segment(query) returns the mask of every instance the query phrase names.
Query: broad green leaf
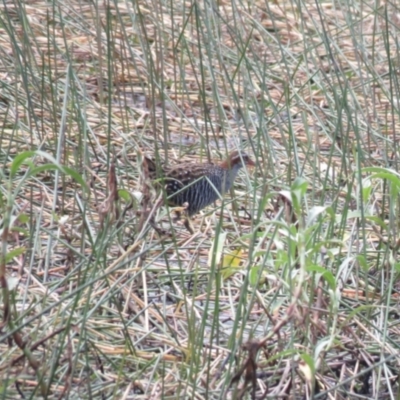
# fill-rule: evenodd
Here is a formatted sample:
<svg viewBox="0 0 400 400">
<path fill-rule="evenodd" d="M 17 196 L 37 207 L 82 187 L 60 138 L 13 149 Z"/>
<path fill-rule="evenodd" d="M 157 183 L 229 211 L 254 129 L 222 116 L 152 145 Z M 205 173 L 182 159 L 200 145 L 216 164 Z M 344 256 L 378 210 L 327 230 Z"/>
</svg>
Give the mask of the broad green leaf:
<svg viewBox="0 0 400 400">
<path fill-rule="evenodd" d="M 373 167 L 369 167 L 367 168 L 363 168 L 364 173 L 365 172 L 371 172 L 374 174 L 369 177 L 370 180 L 375 179 L 380 179 L 387 180 L 393 184 L 391 188 L 392 192 L 392 195 L 398 195 L 400 191 L 400 175 L 396 171 L 389 169 L 385 168 Z"/>
<path fill-rule="evenodd" d="M 240 247 L 231 253 L 227 254 L 223 256 L 221 268 L 221 274 L 224 279 L 228 279 L 231 276 L 237 272 L 242 268 L 240 265 L 242 260 L 242 256 L 244 252 Z"/>
<path fill-rule="evenodd" d="M 7 252 L 5 259 L 6 263 L 10 262 L 13 258 L 18 256 L 22 254 L 26 251 L 26 248 L 24 247 L 20 247 L 16 248 Z"/>
<path fill-rule="evenodd" d="M 35 151 L 26 151 L 16 156 L 13 161 L 10 168 L 10 172 L 11 178 L 14 178 L 18 171 L 20 167 L 25 161 L 25 160 L 34 156 L 35 155 Z"/>
<path fill-rule="evenodd" d="M 215 261 L 215 265 L 219 265 L 220 263 L 227 234 L 228 233 L 222 232 L 220 232 L 213 242 L 208 258 L 208 266 L 211 267 L 213 263 L 213 261 Z"/>
<path fill-rule="evenodd" d="M 18 217 L 19 222 L 24 223 L 28 223 L 30 219 L 30 217 L 26 214 L 19 214 Z"/>
<path fill-rule="evenodd" d="M 89 191 L 89 189 L 86 183 L 80 174 L 79 174 L 74 170 L 68 167 L 64 166 L 58 166 L 54 164 L 45 164 L 32 168 L 30 171 L 28 176 L 34 176 L 44 171 L 53 170 L 57 169 L 58 170 L 63 173 L 67 175 L 69 175 L 77 182 L 87 191 Z"/>
<path fill-rule="evenodd" d="M 302 201 L 307 191 L 308 183 L 304 178 L 298 177 L 297 177 L 293 183 L 291 187 L 292 203 L 296 213 L 300 213 L 301 211 L 301 207 Z"/>
<path fill-rule="evenodd" d="M 336 290 L 336 283 L 335 278 L 332 273 L 332 272 L 323 267 L 316 265 L 312 265 L 307 267 L 307 271 L 310 272 L 314 272 L 320 274 L 325 279 L 332 290 Z"/>
<path fill-rule="evenodd" d="M 309 214 L 307 218 L 306 226 L 308 226 L 312 225 L 319 215 L 320 215 L 325 212 L 327 207 L 321 206 L 316 206 L 311 209 Z"/>
<path fill-rule="evenodd" d="M 370 199 L 371 194 L 372 190 L 372 186 L 371 181 L 368 177 L 367 179 L 364 179 L 362 185 L 362 199 L 364 203 L 368 202 Z"/>
<path fill-rule="evenodd" d="M 130 192 L 124 189 L 119 189 L 118 192 L 119 197 L 124 200 L 128 203 L 133 202 L 131 201 L 136 200 L 136 198 L 130 194 Z"/>
<path fill-rule="evenodd" d="M 313 382 L 315 375 L 315 364 L 313 359 L 309 354 L 303 353 L 299 355 L 304 362 L 304 364 L 300 363 L 299 368 L 308 382 L 310 383 Z"/>
<path fill-rule="evenodd" d="M 263 269 L 263 265 L 258 265 L 250 269 L 249 280 L 250 285 L 254 287 L 264 284 L 266 280 L 265 274 L 262 273 Z M 260 272 L 261 270 L 261 274 L 260 276 Z"/>
<path fill-rule="evenodd" d="M 35 168 L 30 160 L 28 161 L 32 166 L 28 176 L 33 176 L 43 171 L 57 169 L 61 172 L 65 174 L 69 175 L 83 187 L 86 191 L 90 191 L 88 187 L 81 175 L 71 168 L 62 165 L 58 163 L 56 159 L 51 155 L 42 151 L 39 150 L 35 151 L 28 151 L 17 155 L 14 159 L 11 165 L 10 172 L 11 178 L 15 177 L 21 165 L 28 162 L 27 160 L 33 157 L 38 156 L 50 161 L 50 164 L 41 165 L 36 167 Z"/>
<path fill-rule="evenodd" d="M 291 186 L 291 193 L 296 192 L 298 193 L 300 197 L 298 198 L 300 199 L 305 195 L 308 187 L 308 183 L 305 179 L 301 177 L 297 177 L 294 181 Z"/>
<path fill-rule="evenodd" d="M 363 271 L 367 272 L 369 268 L 366 258 L 362 255 L 361 254 L 357 256 L 356 257 L 356 258 L 360 265 L 363 270 Z"/>
</svg>

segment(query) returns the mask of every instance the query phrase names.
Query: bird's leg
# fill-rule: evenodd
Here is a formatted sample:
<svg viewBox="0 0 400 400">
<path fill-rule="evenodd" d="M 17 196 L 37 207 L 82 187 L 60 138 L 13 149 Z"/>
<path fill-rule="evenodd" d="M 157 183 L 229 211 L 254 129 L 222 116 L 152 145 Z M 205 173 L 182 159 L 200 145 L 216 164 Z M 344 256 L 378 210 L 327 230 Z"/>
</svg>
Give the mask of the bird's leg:
<svg viewBox="0 0 400 400">
<path fill-rule="evenodd" d="M 172 211 L 174 211 L 176 215 L 171 221 L 176 222 L 180 220 L 183 212 L 184 216 L 184 225 L 188 231 L 193 235 L 195 231 L 191 223 L 191 221 L 188 212 L 188 203 L 184 203 L 182 207 L 177 207 Z"/>
<path fill-rule="evenodd" d="M 175 214 L 175 217 L 172 218 L 172 221 L 175 222 L 179 221 L 181 217 L 181 212 L 178 210 L 174 210 Z"/>
<path fill-rule="evenodd" d="M 184 221 L 184 225 L 189 232 L 193 235 L 195 232 L 191 222 L 191 220 L 190 218 L 186 213 Z"/>
<path fill-rule="evenodd" d="M 184 225 L 189 232 L 193 235 L 195 231 L 191 222 L 191 221 L 188 209 L 189 205 L 186 201 L 184 204 Z"/>
<path fill-rule="evenodd" d="M 145 212 L 142 213 L 139 223 L 138 228 L 138 232 L 142 233 L 143 229 L 145 228 L 146 224 L 148 224 L 153 227 L 160 236 L 167 235 L 169 234 L 166 231 L 159 227 L 155 220 L 155 214 L 158 209 L 159 208 L 164 204 L 162 196 L 159 196 L 159 197 L 155 203 L 151 210 L 145 209 Z"/>
</svg>

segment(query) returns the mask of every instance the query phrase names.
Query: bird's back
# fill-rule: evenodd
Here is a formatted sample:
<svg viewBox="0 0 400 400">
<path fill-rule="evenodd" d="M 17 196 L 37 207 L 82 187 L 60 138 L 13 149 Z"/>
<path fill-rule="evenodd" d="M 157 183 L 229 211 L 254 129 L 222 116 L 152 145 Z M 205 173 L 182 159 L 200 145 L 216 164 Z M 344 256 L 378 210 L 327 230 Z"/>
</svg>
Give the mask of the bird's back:
<svg viewBox="0 0 400 400">
<path fill-rule="evenodd" d="M 158 169 L 154 161 L 147 159 L 147 166 L 151 179 L 157 178 L 165 190 L 168 197 L 170 205 L 183 206 L 186 202 L 188 205 L 187 211 L 190 216 L 216 201 L 217 199 L 231 188 L 239 170 L 242 166 L 241 160 L 237 156 L 236 152 L 232 152 L 229 161 L 218 164 L 204 163 L 206 164 L 194 163 L 181 163 L 171 167 L 162 167 Z"/>
<path fill-rule="evenodd" d="M 167 195 L 170 196 L 170 204 L 181 206 L 188 202 L 188 214 L 192 215 L 211 204 L 219 198 L 222 193 L 222 189 L 225 172 L 222 168 L 217 165 L 209 164 L 188 164 L 185 169 L 181 166 L 165 171 L 164 182 Z"/>
</svg>

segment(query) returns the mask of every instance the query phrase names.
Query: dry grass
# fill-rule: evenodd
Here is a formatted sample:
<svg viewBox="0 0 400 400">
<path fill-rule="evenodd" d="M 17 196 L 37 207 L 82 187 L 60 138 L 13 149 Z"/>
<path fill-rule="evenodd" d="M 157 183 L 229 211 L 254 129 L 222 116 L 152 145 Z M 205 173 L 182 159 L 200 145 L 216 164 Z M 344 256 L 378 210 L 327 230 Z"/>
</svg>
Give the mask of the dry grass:
<svg viewBox="0 0 400 400">
<path fill-rule="evenodd" d="M 399 399 L 398 256 L 398 171 L 399 86 L 398 77 L 400 10 L 395 3 L 357 2 L 164 2 L 67 2 L 3 2 L 0 13 L 0 111 L 2 118 L 0 141 L 0 190 L 2 256 L 0 270 L 2 321 L 0 336 L 0 393 L 2 398 L 207 399 L 262 398 Z M 158 198 L 140 168 L 145 153 L 172 163 L 184 159 L 200 160 L 219 159 L 234 147 L 243 148 L 259 162 L 255 170 L 242 172 L 232 194 L 194 219 L 198 233 L 191 235 L 171 219 L 167 208 L 156 209 L 156 221 L 169 235 L 157 233 L 145 217 Z M 62 165 L 76 170 L 86 183 L 86 188 L 74 173 Z"/>
</svg>

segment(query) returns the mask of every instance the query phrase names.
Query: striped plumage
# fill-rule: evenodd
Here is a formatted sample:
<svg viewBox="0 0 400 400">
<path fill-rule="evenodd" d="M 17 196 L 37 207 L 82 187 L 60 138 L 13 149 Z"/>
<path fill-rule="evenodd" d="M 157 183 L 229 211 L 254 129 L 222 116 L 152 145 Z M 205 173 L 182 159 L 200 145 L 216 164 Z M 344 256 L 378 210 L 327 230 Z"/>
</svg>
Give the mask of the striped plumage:
<svg viewBox="0 0 400 400">
<path fill-rule="evenodd" d="M 227 159 L 221 163 L 217 164 L 205 163 L 206 164 L 194 163 L 182 163 L 162 169 L 161 174 L 157 174 L 156 164 L 152 161 L 147 159 L 150 175 L 151 177 L 160 179 L 163 184 L 169 199 L 169 204 L 175 206 L 182 206 L 187 203 L 187 212 L 190 217 L 195 214 L 218 199 L 231 188 L 239 170 L 244 165 L 254 166 L 255 164 L 247 154 L 236 151 L 232 151 L 229 155 Z"/>
</svg>

